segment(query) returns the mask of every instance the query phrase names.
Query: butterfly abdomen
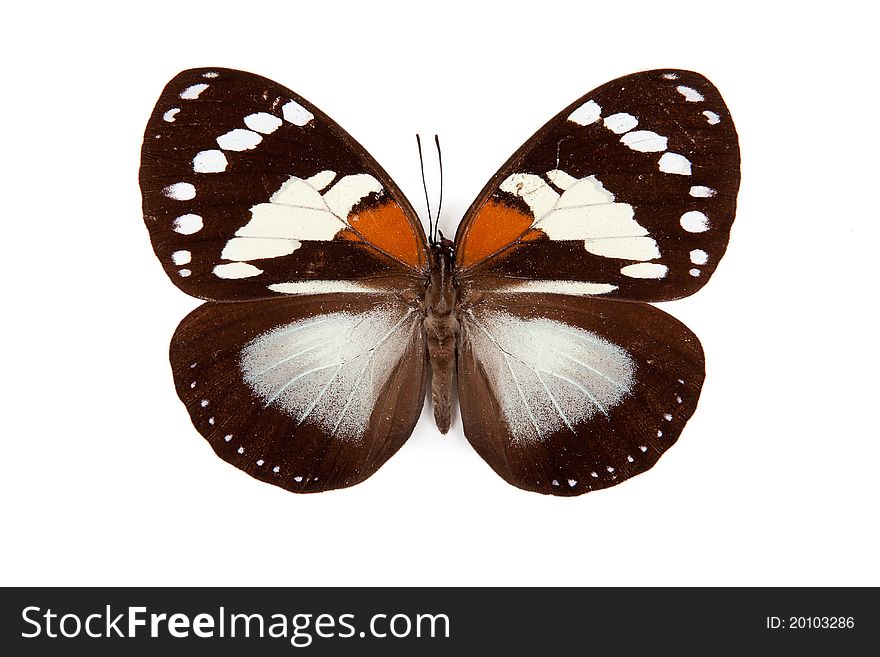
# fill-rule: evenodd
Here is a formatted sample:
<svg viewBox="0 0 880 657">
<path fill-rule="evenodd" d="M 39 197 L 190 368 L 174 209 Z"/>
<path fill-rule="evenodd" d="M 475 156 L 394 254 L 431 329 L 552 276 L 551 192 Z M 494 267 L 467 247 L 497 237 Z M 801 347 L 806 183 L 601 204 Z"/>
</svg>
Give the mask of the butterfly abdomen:
<svg viewBox="0 0 880 657">
<path fill-rule="evenodd" d="M 430 279 L 425 298 L 425 329 L 432 372 L 432 399 L 435 421 L 441 433 L 447 433 L 451 420 L 451 402 L 459 325 L 459 321 L 456 314 L 457 302 L 457 291 L 453 283 L 452 270 L 453 257 L 451 247 L 444 245 L 440 245 L 434 248 L 433 264 Z"/>
</svg>

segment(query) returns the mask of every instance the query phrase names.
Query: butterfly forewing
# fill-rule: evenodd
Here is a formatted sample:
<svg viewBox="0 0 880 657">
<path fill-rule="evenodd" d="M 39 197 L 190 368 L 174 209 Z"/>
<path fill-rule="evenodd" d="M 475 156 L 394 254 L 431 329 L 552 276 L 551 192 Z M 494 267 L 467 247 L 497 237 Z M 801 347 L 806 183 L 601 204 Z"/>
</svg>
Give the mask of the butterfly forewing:
<svg viewBox="0 0 880 657">
<path fill-rule="evenodd" d="M 188 294 L 211 300 L 238 300 L 323 291 L 331 280 L 367 284 L 424 269 L 427 263 L 426 239 L 412 207 L 381 167 L 343 129 L 307 101 L 270 80 L 244 72 L 217 68 L 184 71 L 167 84 L 146 127 L 140 174 L 145 219 L 156 253 L 170 278 Z"/>
<path fill-rule="evenodd" d="M 467 213 L 457 233 L 457 262 L 464 278 L 478 278 L 481 285 L 522 285 L 524 290 L 585 294 L 649 301 L 669 300 L 693 293 L 707 281 L 725 251 L 733 218 L 739 181 L 739 154 L 736 134 L 730 114 L 716 88 L 701 75 L 686 71 L 656 70 L 623 77 L 592 91 L 564 110 L 534 135 L 495 175 Z"/>
</svg>

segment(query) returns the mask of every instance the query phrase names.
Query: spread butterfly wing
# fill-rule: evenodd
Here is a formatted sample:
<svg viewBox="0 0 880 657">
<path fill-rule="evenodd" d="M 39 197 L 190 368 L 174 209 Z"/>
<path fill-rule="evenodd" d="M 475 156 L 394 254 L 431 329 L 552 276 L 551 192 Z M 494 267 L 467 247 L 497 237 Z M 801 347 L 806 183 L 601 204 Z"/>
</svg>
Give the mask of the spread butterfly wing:
<svg viewBox="0 0 880 657">
<path fill-rule="evenodd" d="M 577 495 L 614 485 L 651 467 L 676 440 L 689 417 L 694 413 L 704 377 L 703 356 L 699 341 L 684 325 L 665 313 L 646 304 L 556 295 L 489 295 L 462 313 L 458 369 L 459 397 L 465 433 L 469 441 L 494 470 L 508 482 L 523 489 L 553 495 Z"/>
<path fill-rule="evenodd" d="M 169 82 L 156 105 L 145 132 L 140 173 L 144 215 L 155 252 L 172 281 L 188 294 L 208 300 L 242 300 L 340 289 L 328 282 L 343 281 L 356 287 L 411 275 L 427 265 L 426 237 L 410 204 L 376 161 L 339 126 L 309 102 L 268 79 L 240 71 L 216 68 L 184 71 Z"/>
<path fill-rule="evenodd" d="M 463 313 L 458 369 L 459 393 L 465 434 L 484 459 L 508 482 L 531 491 L 560 495 L 576 495 L 613 485 L 648 469 L 673 444 L 696 407 L 704 376 L 703 354 L 698 339 L 676 319 L 640 301 L 670 300 L 692 294 L 708 280 L 726 249 L 739 183 L 739 156 L 736 133 L 727 108 L 714 86 L 698 73 L 666 70 L 640 73 L 610 82 L 573 103 L 534 135 L 496 174 L 466 214 L 455 239 Z"/>
<path fill-rule="evenodd" d="M 417 311 L 397 301 L 395 295 L 335 294 L 318 297 L 294 295 L 275 300 L 203 304 L 182 321 L 171 343 L 171 361 L 178 395 L 185 404 L 196 427 L 220 457 L 254 477 L 294 492 L 313 492 L 349 486 L 361 482 L 375 472 L 408 439 L 419 416 L 425 392 L 426 376 L 425 343 Z"/>
<path fill-rule="evenodd" d="M 465 215 L 456 236 L 457 264 L 464 278 L 479 286 L 518 285 L 525 291 L 583 294 L 648 301 L 669 300 L 689 295 L 706 283 L 724 253 L 734 215 L 739 181 L 739 154 L 736 132 L 729 112 L 716 88 L 703 76 L 688 71 L 658 70 L 623 77 L 594 90 L 561 112 L 519 149 L 492 179 Z"/>
<path fill-rule="evenodd" d="M 181 73 L 166 86 L 146 127 L 140 173 L 145 219 L 156 253 L 172 281 L 188 294 L 210 300 L 184 319 L 172 340 L 170 356 L 177 389 L 196 427 L 223 459 L 260 479 L 300 493 L 350 486 L 372 475 L 409 437 L 423 404 L 426 370 L 424 341 L 417 312 L 399 299 L 423 281 L 428 257 L 424 233 L 407 199 L 367 152 L 326 115 L 296 94 L 265 78 L 227 69 L 197 69 Z"/>
</svg>

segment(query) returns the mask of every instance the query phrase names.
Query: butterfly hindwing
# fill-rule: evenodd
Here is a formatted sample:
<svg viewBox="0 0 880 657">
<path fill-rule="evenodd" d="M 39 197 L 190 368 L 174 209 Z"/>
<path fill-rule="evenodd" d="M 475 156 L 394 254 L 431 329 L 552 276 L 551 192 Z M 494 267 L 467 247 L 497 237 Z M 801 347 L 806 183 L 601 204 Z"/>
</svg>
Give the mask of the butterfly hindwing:
<svg viewBox="0 0 880 657">
<path fill-rule="evenodd" d="M 368 282 L 424 269 L 428 261 L 425 235 L 409 202 L 373 158 L 338 125 L 310 103 L 273 81 L 241 71 L 217 68 L 183 71 L 167 84 L 148 123 L 143 144 L 140 175 L 145 219 L 156 253 L 172 281 L 189 294 L 209 300 L 238 300 L 271 297 L 286 293 L 320 292 L 326 281 Z"/>
<path fill-rule="evenodd" d="M 297 296 L 237 303 L 205 303 L 182 321 L 171 343 L 171 362 L 178 394 L 186 406 L 197 429 L 223 459 L 255 477 L 294 492 L 314 492 L 353 485 L 372 475 L 408 438 L 421 412 L 426 384 L 425 344 L 417 312 L 389 294 L 338 294 L 320 296 Z"/>
<path fill-rule="evenodd" d="M 568 296 L 527 294 L 486 296 L 462 314 L 458 369 L 459 395 L 465 436 L 492 468 L 509 483 L 524 489 L 553 495 L 577 495 L 614 485 L 651 467 L 675 441 L 695 409 L 704 377 L 703 353 L 697 337 L 671 316 L 647 304 Z"/>
<path fill-rule="evenodd" d="M 457 232 L 457 263 L 464 278 L 525 283 L 526 287 L 646 301 L 672 300 L 693 293 L 708 280 L 725 250 L 734 215 L 739 178 L 739 154 L 736 132 L 727 107 L 715 87 L 700 74 L 677 70 L 656 70 L 627 76 L 603 85 L 566 108 L 526 142 L 495 175 L 466 214 Z"/>
</svg>

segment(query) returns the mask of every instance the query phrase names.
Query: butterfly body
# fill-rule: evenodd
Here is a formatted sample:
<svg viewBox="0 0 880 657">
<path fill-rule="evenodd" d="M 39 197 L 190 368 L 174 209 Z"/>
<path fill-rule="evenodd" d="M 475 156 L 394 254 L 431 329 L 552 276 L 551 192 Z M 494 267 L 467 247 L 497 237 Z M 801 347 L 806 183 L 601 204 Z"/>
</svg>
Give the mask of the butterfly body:
<svg viewBox="0 0 880 657">
<path fill-rule="evenodd" d="M 448 432 L 451 420 L 451 410 L 457 349 L 460 331 L 458 291 L 454 274 L 454 257 L 453 244 L 448 240 L 443 240 L 438 244 L 432 245 L 432 268 L 428 285 L 425 291 L 424 308 L 424 326 L 432 375 L 432 399 L 435 421 L 439 430 L 444 434 Z"/>
<path fill-rule="evenodd" d="M 177 390 L 197 428 L 220 457 L 258 479 L 295 492 L 314 492 L 354 485 L 372 475 L 409 437 L 420 415 L 429 381 L 436 424 L 442 433 L 449 431 L 456 389 L 465 436 L 496 473 L 515 486 L 540 493 L 570 496 L 612 486 L 651 468 L 675 442 L 697 405 L 705 371 L 700 341 L 685 325 L 646 302 L 676 299 L 695 292 L 709 279 L 726 248 L 739 182 L 739 151 L 732 119 L 716 88 L 700 74 L 677 70 L 646 71 L 612 81 L 572 103 L 537 132 L 495 174 L 462 219 L 454 240 L 429 240 L 411 204 L 390 177 L 349 134 L 304 98 L 265 78 L 229 69 L 194 69 L 180 73 L 166 87 L 147 126 L 140 164 L 145 216 L 153 246 L 168 275 L 183 291 L 207 301 L 182 321 L 171 343 L 171 363 Z"/>
</svg>

